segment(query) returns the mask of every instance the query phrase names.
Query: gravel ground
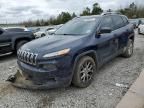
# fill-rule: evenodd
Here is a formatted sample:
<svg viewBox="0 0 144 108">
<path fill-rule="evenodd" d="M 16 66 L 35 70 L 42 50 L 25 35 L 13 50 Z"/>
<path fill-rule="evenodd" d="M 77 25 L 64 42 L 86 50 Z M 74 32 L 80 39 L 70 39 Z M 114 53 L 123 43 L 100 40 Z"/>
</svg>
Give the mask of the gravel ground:
<svg viewBox="0 0 144 108">
<path fill-rule="evenodd" d="M 143 54 L 144 50 L 144 36 L 142 35 L 136 35 L 135 43 L 134 54 L 131 58 L 126 59 L 121 57 L 118 57 L 114 59 L 102 67 L 98 73 L 96 74 L 95 79 L 91 85 L 88 88 L 82 89 L 71 86 L 67 88 L 63 88 L 47 90 L 33 90 L 19 89 L 12 86 L 4 80 L 11 74 L 15 73 L 17 65 L 16 64 L 16 58 L 14 55 L 0 58 L 0 108 L 115 108 L 118 103 L 126 92 L 127 88 L 116 86 L 116 83 L 118 83 L 130 86 L 136 79 L 140 73 L 142 68 L 144 67 L 144 58 Z"/>
</svg>

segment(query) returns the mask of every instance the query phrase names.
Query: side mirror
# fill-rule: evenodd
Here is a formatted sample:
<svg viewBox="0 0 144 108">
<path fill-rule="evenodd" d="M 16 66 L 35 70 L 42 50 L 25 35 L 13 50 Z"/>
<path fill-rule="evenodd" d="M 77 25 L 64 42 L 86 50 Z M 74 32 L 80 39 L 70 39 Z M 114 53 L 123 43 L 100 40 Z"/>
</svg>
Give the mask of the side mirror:
<svg viewBox="0 0 144 108">
<path fill-rule="evenodd" d="M 113 30 L 109 27 L 102 27 L 99 32 L 99 34 L 111 33 L 112 31 Z"/>
</svg>

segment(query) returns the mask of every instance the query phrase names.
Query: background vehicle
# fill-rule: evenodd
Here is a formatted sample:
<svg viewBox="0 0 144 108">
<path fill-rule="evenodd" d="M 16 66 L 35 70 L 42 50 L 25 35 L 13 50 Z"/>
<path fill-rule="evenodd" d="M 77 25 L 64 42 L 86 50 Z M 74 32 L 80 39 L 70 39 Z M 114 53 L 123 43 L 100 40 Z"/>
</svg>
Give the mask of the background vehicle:
<svg viewBox="0 0 144 108">
<path fill-rule="evenodd" d="M 32 32 L 28 31 L 21 31 L 21 29 L 16 29 L 18 30 L 14 29 L 10 30 L 5 30 L 1 28 L 0 31 L 0 56 L 11 54 L 12 52 L 16 51 L 24 44 L 34 39 L 34 36 Z"/>
<path fill-rule="evenodd" d="M 62 26 L 64 24 L 60 24 L 60 25 L 50 27 L 46 29 L 43 28 L 39 31 L 34 33 L 35 37 L 37 38 L 44 37 L 44 36 L 53 34 L 56 30 Z"/>
<path fill-rule="evenodd" d="M 40 28 L 29 28 L 27 29 L 33 33 L 35 33 L 40 31 Z"/>
<path fill-rule="evenodd" d="M 55 29 L 51 27 L 46 29 L 41 29 L 37 32 L 34 33 L 35 37 L 38 38 L 46 36 L 48 33 L 47 32 L 52 29 Z"/>
<path fill-rule="evenodd" d="M 139 21 L 141 20 L 137 19 L 129 19 L 129 21 L 132 25 L 133 23 L 134 28 L 138 28 L 139 24 Z"/>
<path fill-rule="evenodd" d="M 3 28 L 6 30 L 12 32 L 20 32 L 27 31 L 31 31 L 26 28 L 18 27 L 11 27 L 9 28 Z"/>
<path fill-rule="evenodd" d="M 138 28 L 138 34 L 144 34 L 144 19 L 140 19 L 140 24 Z"/>
<path fill-rule="evenodd" d="M 49 30 L 48 30 L 47 34 L 50 35 L 54 34 L 56 31 L 57 30 L 64 25 L 62 24 L 58 25 L 53 29 Z"/>
<path fill-rule="evenodd" d="M 93 79 L 95 74 L 100 67 L 107 62 L 115 57 L 119 55 L 126 57 L 131 57 L 133 53 L 134 33 L 133 27 L 128 21 L 127 17 L 122 15 L 116 14 L 103 14 L 105 15 L 91 16 L 84 16 L 75 18 L 64 25 L 55 32 L 53 36 L 49 37 L 44 37 L 33 41 L 26 44 L 18 50 L 18 65 L 20 69 L 15 75 L 8 78 L 8 81 L 11 81 L 13 85 L 24 88 L 31 88 L 36 89 L 45 88 L 66 87 L 72 83 L 78 87 L 86 87 L 90 85 Z"/>
</svg>

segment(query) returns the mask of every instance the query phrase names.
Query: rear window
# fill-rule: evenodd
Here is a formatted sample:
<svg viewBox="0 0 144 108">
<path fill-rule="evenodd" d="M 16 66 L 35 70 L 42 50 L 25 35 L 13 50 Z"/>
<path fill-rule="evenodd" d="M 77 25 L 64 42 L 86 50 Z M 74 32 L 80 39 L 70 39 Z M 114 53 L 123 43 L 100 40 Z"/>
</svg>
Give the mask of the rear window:
<svg viewBox="0 0 144 108">
<path fill-rule="evenodd" d="M 114 29 L 116 29 L 120 28 L 124 26 L 124 22 L 121 16 L 115 15 L 116 16 L 112 16 L 112 17 L 114 24 Z"/>
</svg>

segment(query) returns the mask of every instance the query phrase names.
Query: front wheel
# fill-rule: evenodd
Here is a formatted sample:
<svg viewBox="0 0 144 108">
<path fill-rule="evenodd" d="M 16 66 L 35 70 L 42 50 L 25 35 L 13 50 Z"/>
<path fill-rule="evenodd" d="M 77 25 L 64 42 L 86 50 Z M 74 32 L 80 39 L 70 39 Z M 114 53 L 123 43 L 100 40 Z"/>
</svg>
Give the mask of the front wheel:
<svg viewBox="0 0 144 108">
<path fill-rule="evenodd" d="M 133 54 L 133 46 L 134 48 L 133 42 L 130 38 L 126 47 L 125 46 L 122 56 L 123 56 L 127 58 L 131 57 Z"/>
<path fill-rule="evenodd" d="M 85 56 L 83 57 L 78 61 L 74 70 L 74 73 L 72 82 L 75 86 L 83 88 L 88 87 L 91 83 L 93 79 L 94 75 L 94 74 L 96 71 L 96 64 L 93 58 L 92 58 L 88 56 Z"/>
</svg>

